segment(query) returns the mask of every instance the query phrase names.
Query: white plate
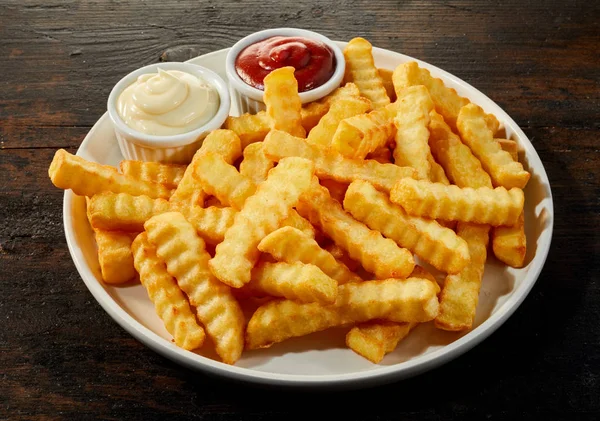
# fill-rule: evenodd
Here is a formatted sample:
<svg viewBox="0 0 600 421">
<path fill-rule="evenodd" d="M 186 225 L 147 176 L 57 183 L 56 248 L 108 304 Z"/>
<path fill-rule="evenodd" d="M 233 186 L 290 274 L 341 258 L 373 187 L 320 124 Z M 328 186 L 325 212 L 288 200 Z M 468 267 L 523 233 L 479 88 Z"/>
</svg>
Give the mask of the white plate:
<svg viewBox="0 0 600 421">
<path fill-rule="evenodd" d="M 550 186 L 545 170 L 533 146 L 519 127 L 500 107 L 479 91 L 452 75 L 426 63 L 417 60 L 421 66 L 469 99 L 497 117 L 506 129 L 507 136 L 517 140 L 520 146 L 520 159 L 532 175 L 525 191 L 526 232 L 528 245 L 527 266 L 521 269 L 513 269 L 499 263 L 491 255 L 486 266 L 474 328 L 467 333 L 458 334 L 436 330 L 431 323 L 420 325 L 390 354 L 376 366 L 344 347 L 344 330 L 336 329 L 286 341 L 267 350 L 246 351 L 236 365 L 230 366 L 218 361 L 210 349 L 197 353 L 182 350 L 174 345 L 141 285 L 115 287 L 104 284 L 101 279 L 93 235 L 86 218 L 84 198 L 76 196 L 70 191 L 66 191 L 64 197 L 64 222 L 66 238 L 71 255 L 79 273 L 93 296 L 113 319 L 137 339 L 160 354 L 184 366 L 228 378 L 272 385 L 321 386 L 330 388 L 371 386 L 409 377 L 438 366 L 466 352 L 487 337 L 512 315 L 528 294 L 540 274 L 549 250 L 553 227 L 553 205 Z M 122 158 L 109 120 L 106 114 L 97 121 L 82 143 L 76 155 L 97 162 L 116 166 Z M 190 62 L 202 65 L 215 71 L 225 79 L 225 60 L 227 48 L 192 59 Z M 415 59 L 398 53 L 376 48 L 373 52 L 377 66 L 392 69 L 401 63 Z M 235 108 L 231 114 L 237 115 Z"/>
</svg>

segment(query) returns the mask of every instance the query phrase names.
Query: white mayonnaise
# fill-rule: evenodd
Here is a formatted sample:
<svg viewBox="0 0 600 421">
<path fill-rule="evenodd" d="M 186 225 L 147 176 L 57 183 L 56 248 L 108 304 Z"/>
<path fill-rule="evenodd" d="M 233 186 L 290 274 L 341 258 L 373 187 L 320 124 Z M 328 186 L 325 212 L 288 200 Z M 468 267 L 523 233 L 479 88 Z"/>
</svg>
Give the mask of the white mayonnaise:
<svg viewBox="0 0 600 421">
<path fill-rule="evenodd" d="M 145 74 L 140 76 L 120 94 L 117 104 L 117 111 L 126 124 L 131 128 L 146 134 L 159 136 L 181 134 L 197 129 L 214 117 L 219 107 L 219 96 L 215 88 L 199 77 L 190 73 L 174 70 L 165 71 L 159 68 L 157 73 Z"/>
</svg>

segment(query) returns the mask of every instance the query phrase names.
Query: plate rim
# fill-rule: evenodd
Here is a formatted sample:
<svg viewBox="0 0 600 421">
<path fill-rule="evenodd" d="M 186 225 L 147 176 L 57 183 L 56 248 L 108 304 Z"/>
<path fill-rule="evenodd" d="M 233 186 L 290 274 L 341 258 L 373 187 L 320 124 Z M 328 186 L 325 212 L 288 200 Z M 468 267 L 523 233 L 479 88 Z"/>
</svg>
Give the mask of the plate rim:
<svg viewBox="0 0 600 421">
<path fill-rule="evenodd" d="M 516 128 L 518 136 L 528 141 L 520 146 L 526 148 L 526 156 L 530 161 L 532 157 L 539 162 L 539 173 L 547 182 L 547 207 L 550 219 L 548 238 L 548 244 L 536 265 L 530 268 L 527 277 L 531 276 L 532 280 L 510 297 L 502 306 L 507 308 L 502 311 L 497 311 L 475 328 L 449 344 L 431 352 L 394 365 L 382 366 L 368 370 L 342 374 L 309 375 L 297 374 L 285 374 L 255 370 L 251 368 L 230 365 L 179 348 L 140 323 L 119 306 L 96 278 L 87 265 L 81 249 L 76 248 L 76 231 L 69 228 L 75 196 L 71 190 L 65 190 L 63 197 L 63 224 L 69 252 L 82 280 L 95 299 L 114 321 L 139 341 L 160 355 L 182 366 L 208 374 L 235 380 L 271 386 L 302 387 L 333 387 L 338 388 L 369 387 L 375 384 L 382 384 L 411 377 L 438 367 L 470 351 L 502 326 L 521 305 L 536 283 L 545 265 L 552 244 L 554 225 L 554 207 L 551 184 L 543 164 L 533 145 L 517 123 L 497 104 L 481 91 L 454 75 L 431 64 L 404 54 L 378 47 L 372 48 L 379 53 L 397 55 L 406 60 L 412 60 L 459 85 L 474 91 L 483 96 L 501 110 L 503 115 L 503 122 L 510 123 Z M 77 149 L 77 156 L 91 140 L 99 126 L 108 118 L 106 111 L 88 132 Z M 191 62 L 227 52 L 231 48 L 224 48 L 192 58 L 186 62 Z M 348 42 L 336 41 L 343 46 Z"/>
</svg>

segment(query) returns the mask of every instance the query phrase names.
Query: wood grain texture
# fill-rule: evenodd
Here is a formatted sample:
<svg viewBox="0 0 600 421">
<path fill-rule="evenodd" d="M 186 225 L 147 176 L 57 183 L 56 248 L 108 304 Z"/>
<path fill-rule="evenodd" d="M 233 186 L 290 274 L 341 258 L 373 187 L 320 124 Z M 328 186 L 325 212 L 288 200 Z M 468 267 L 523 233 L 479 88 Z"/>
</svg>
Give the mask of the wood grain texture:
<svg viewBox="0 0 600 421">
<path fill-rule="evenodd" d="M 598 57 L 600 10 L 597 2 L 581 1 L 390 1 L 378 0 L 325 2 L 300 0 L 223 2 L 219 1 L 13 1 L 0 1 L 0 213 L 0 405 L 0 419 L 21 420 L 122 419 L 168 419 L 271 420 L 315 415 L 317 405 L 350 419 L 491 419 L 528 419 L 536 415 L 549 420 L 596 420 L 600 411 L 600 263 L 600 166 L 598 137 L 600 106 Z M 67 250 L 62 223 L 62 192 L 52 187 L 46 171 L 56 148 L 64 147 L 73 153 L 91 126 L 103 114 L 109 90 L 127 71 L 162 60 L 183 60 L 231 45 L 239 38 L 254 31 L 275 26 L 294 26 L 317 30 L 339 41 L 362 35 L 376 46 L 398 51 L 432 63 L 468 81 L 504 108 L 529 136 L 544 163 L 554 191 L 555 223 L 552 247 L 540 279 L 523 304 L 499 330 L 473 350 L 437 370 L 403 382 L 359 392 L 331 393 L 303 393 L 259 388 L 227 382 L 189 371 L 157 355 L 128 335 L 99 306 L 81 281 Z"/>
</svg>

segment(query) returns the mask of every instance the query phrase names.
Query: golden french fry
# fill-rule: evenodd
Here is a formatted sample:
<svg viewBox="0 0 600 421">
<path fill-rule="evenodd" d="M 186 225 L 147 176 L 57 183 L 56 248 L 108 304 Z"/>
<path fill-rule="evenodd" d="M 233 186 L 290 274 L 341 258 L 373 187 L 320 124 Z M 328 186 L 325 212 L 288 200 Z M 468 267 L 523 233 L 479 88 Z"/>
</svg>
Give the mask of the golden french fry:
<svg viewBox="0 0 600 421">
<path fill-rule="evenodd" d="M 372 52 L 372 46 L 368 41 L 363 38 L 358 37 L 351 40 L 344 49 L 344 56 L 346 60 L 346 66 L 345 81 L 355 83 L 361 94 L 370 100 L 374 109 L 380 108 L 390 104 L 390 99 L 387 94 L 382 80 L 374 63 Z"/>
<path fill-rule="evenodd" d="M 381 68 L 378 68 L 378 74 L 382 81 L 383 85 L 390 100 L 392 102 L 396 101 L 396 93 L 394 87 L 392 78 L 393 74 L 393 70 Z"/>
<path fill-rule="evenodd" d="M 418 323 L 371 322 L 365 322 L 354 327 L 346 334 L 346 345 L 355 352 L 372 362 L 376 364 L 380 362 L 386 354 L 393 351 L 401 340 L 405 338 Z"/>
<path fill-rule="evenodd" d="M 232 364 L 238 360 L 243 350 L 245 321 L 241 308 L 231 292 L 230 288 L 213 276 L 208 267 L 210 256 L 206 250 L 204 241 L 198 235 L 193 227 L 180 212 L 169 212 L 153 217 L 145 223 L 145 229 L 149 240 L 156 248 L 156 254 L 165 262 L 168 272 L 176 279 L 179 286 L 187 295 L 191 304 L 195 307 L 198 318 L 215 344 L 216 352 L 225 363 Z"/>
<path fill-rule="evenodd" d="M 489 226 L 459 223 L 457 227 L 457 234 L 467 242 L 471 259 L 470 264 L 457 274 L 448 275 L 445 279 L 440 298 L 439 314 L 435 320 L 435 326 L 443 330 L 456 331 L 467 330 L 471 328 L 475 316 L 487 253 L 487 247 L 489 235 Z"/>
<path fill-rule="evenodd" d="M 136 237 L 131 246 L 134 258 L 135 269 L 138 271 L 141 282 L 148 294 L 149 299 L 153 302 L 157 314 L 162 320 L 167 331 L 172 335 L 176 345 L 187 350 L 193 350 L 201 347 L 205 339 L 205 331 L 198 323 L 186 296 L 178 286 L 176 281 L 167 271 L 165 263 L 156 255 L 156 248 L 148 240 L 147 235 L 144 231 Z"/>
<path fill-rule="evenodd" d="M 264 143 L 264 150 L 267 157 L 276 161 L 286 157 L 294 156 L 308 159 L 314 162 L 316 175 L 322 179 L 330 179 L 344 183 L 349 183 L 357 179 L 362 179 L 370 182 L 378 188 L 388 192 L 398 180 L 407 177 L 416 177 L 416 169 L 408 167 L 402 167 L 392 164 L 381 164 L 373 160 L 351 160 L 333 151 L 323 149 L 315 145 L 311 145 L 302 139 L 296 138 L 282 131 L 273 130 L 266 137 Z"/>
<path fill-rule="evenodd" d="M 315 238 L 316 234 L 316 230 L 315 229 L 310 222 L 298 214 L 296 210 L 292 209 L 289 214 L 282 222 L 282 226 L 294 228 L 300 231 L 305 235 L 311 238 Z"/>
<path fill-rule="evenodd" d="M 456 121 L 461 107 L 469 103 L 469 100 L 458 95 L 455 90 L 444 85 L 442 80 L 431 76 L 429 70 L 419 67 L 417 62 L 412 61 L 397 66 L 393 73 L 393 83 L 398 97 L 400 97 L 400 92 L 405 88 L 417 85 L 424 85 L 428 90 L 435 105 L 435 109 L 454 130 L 456 130 Z"/>
<path fill-rule="evenodd" d="M 530 178 L 530 173 L 524 170 L 522 164 L 513 160 L 509 153 L 503 150 L 498 142 L 494 140 L 493 133 L 488 127 L 485 120 L 485 114 L 479 106 L 473 104 L 469 104 L 461 109 L 457 121 L 457 126 L 463 142 L 470 148 L 473 153 L 481 162 L 483 168 L 491 177 L 494 186 L 501 186 L 509 189 L 515 187 L 523 189 Z"/>
<path fill-rule="evenodd" d="M 241 210 L 246 200 L 256 192 L 256 185 L 251 179 L 240 174 L 234 166 L 228 164 L 218 155 L 211 153 L 206 153 L 195 161 L 195 175 L 199 180 L 204 190 L 218 198 L 220 202 L 237 210 Z M 290 225 L 298 228 L 305 232 L 314 236 L 315 232 L 311 224 L 299 215 L 295 210 L 291 210 L 290 214 L 283 220 L 283 225 Z"/>
<path fill-rule="evenodd" d="M 171 190 L 160 184 L 143 181 L 118 173 L 115 168 L 89 161 L 70 153 L 63 149 L 57 150 L 49 167 L 48 174 L 53 184 L 60 189 L 71 189 L 75 195 L 90 197 L 101 192 L 106 191 L 117 193 L 127 193 L 133 195 L 144 195 L 154 198 L 170 198 Z"/>
<path fill-rule="evenodd" d="M 338 287 L 338 294 L 335 303 L 326 305 L 319 303 L 300 303 L 289 300 L 273 300 L 258 308 L 249 321 L 246 332 L 246 349 L 265 348 L 290 338 L 304 335 L 349 323 L 358 323 L 376 319 L 398 322 L 426 322 L 436 317 L 439 305 L 433 284 L 428 280 L 416 278 L 409 278 L 402 280 L 396 279 L 376 280 L 358 283 L 349 283 Z"/>
<path fill-rule="evenodd" d="M 249 144 L 262 141 L 271 129 L 271 120 L 265 111 L 261 111 L 255 114 L 244 114 L 238 117 L 229 116 L 224 124 L 224 128 L 234 131 L 239 137 L 241 141 L 242 149 L 245 149 Z M 346 83 L 346 84 L 320 100 L 306 104 L 301 110 L 302 125 L 307 133 L 320 122 L 319 121 L 327 112 L 333 99 L 349 96 L 359 96 L 360 92 L 354 83 Z"/>
<path fill-rule="evenodd" d="M 339 285 L 349 282 L 361 281 L 362 279 L 352 272 L 344 264 L 339 262 L 328 252 L 320 247 L 316 241 L 299 230 L 291 227 L 283 227 L 264 237 L 258 245 L 258 249 L 264 253 L 268 253 L 273 256 L 276 260 L 289 263 L 300 262 L 314 265 L 320 269 L 329 277 L 337 281 Z"/>
<path fill-rule="evenodd" d="M 360 92 L 355 84 L 351 83 L 346 83 L 345 85 L 338 88 L 332 92 L 332 93 L 321 99 L 304 105 L 301 111 L 302 125 L 308 134 L 318 123 L 320 120 L 328 111 L 333 101 L 340 98 L 353 96 L 354 97 L 360 96 Z"/>
<path fill-rule="evenodd" d="M 511 227 L 494 227 L 491 232 L 492 240 L 492 249 L 495 255 L 499 260 L 508 265 L 517 268 L 523 267 L 525 259 L 527 244 L 524 228 L 524 213 L 522 212 L 518 220 L 517 224 Z M 506 144 L 506 150 L 511 152 L 511 157 L 514 153 L 513 159 L 518 160 L 517 151 L 517 146 L 516 142 L 504 139 L 499 139 L 504 150 Z"/>
<path fill-rule="evenodd" d="M 147 196 L 135 196 L 125 193 L 114 193 L 106 191 L 102 193 L 96 194 L 90 198 L 88 206 L 88 216 L 92 227 L 104 230 L 116 231 L 139 232 L 143 231 L 143 226 L 146 221 L 153 216 L 170 210 L 170 205 L 168 201 L 164 199 L 153 199 Z"/>
<path fill-rule="evenodd" d="M 329 190 L 330 196 L 342 204 L 348 185 L 347 183 L 341 183 L 334 180 L 328 179 L 320 179 L 320 184 L 325 187 Z"/>
<path fill-rule="evenodd" d="M 432 183 L 424 180 L 402 179 L 393 188 L 390 195 L 391 201 L 402 206 L 409 215 L 442 220 L 467 222 L 497 226 L 510 226 L 514 225 L 523 209 L 524 201 L 524 192 L 518 188 L 507 189 L 503 187 L 498 187 L 494 189 L 483 187 L 475 189 L 467 187 L 461 188 L 455 185 L 446 186 L 440 183 Z"/>
<path fill-rule="evenodd" d="M 396 104 L 392 104 L 375 110 L 367 114 L 360 114 L 342 120 L 336 130 L 331 143 L 334 150 L 349 158 L 360 159 L 364 159 L 368 154 L 386 146 L 388 142 L 393 136 L 395 129 L 393 121 L 393 117 L 395 114 Z"/>
<path fill-rule="evenodd" d="M 450 128 L 445 122 L 442 116 L 435 111 L 430 112 L 430 122 L 429 126 L 430 134 L 429 143 L 432 155 L 440 163 L 443 168 L 445 173 L 450 181 L 460 187 L 470 187 L 474 188 L 485 187 L 493 187 L 489 176 L 483 169 L 480 162 L 472 153 L 468 146 L 464 145 L 458 136 L 452 132 Z"/>
<path fill-rule="evenodd" d="M 418 324 L 417 322 L 406 323 L 382 322 L 373 322 L 361 323 L 351 329 L 346 335 L 346 345 L 352 350 L 375 364 L 379 363 L 385 355 L 395 350 L 399 342 L 407 336 Z M 409 278 L 418 278 L 427 279 L 432 282 L 436 290 L 436 294 L 440 293 L 440 288 L 434 276 L 422 267 L 416 264 L 415 267 Z"/>
<path fill-rule="evenodd" d="M 173 209 L 182 213 L 186 218 L 194 227 L 199 235 L 209 244 L 214 245 L 218 244 L 223 241 L 225 233 L 233 223 L 237 211 L 230 207 L 210 207 L 204 208 L 197 206 L 184 206 Z"/>
<path fill-rule="evenodd" d="M 403 166 L 410 166 L 417 169 L 419 179 L 430 179 L 431 166 L 430 149 L 428 144 L 429 134 L 428 126 L 429 122 L 429 113 L 435 107 L 426 87 L 422 85 L 415 85 L 399 90 L 397 104 L 398 111 L 394 119 L 396 129 L 395 146 L 393 153 L 395 164 Z"/>
<path fill-rule="evenodd" d="M 514 161 L 518 161 L 518 145 L 515 140 L 505 139 L 495 139 L 493 140 L 497 141 L 502 149 L 503 150 L 509 153 Z"/>
<path fill-rule="evenodd" d="M 170 199 L 171 203 L 185 204 L 190 206 L 197 205 L 203 206 L 206 194 L 195 179 L 194 174 L 195 162 L 201 157 L 207 153 L 214 153 L 220 155 L 228 164 L 232 164 L 242 155 L 241 143 L 239 137 L 231 130 L 218 129 L 212 131 L 203 141 L 202 146 L 194 155 L 191 162 L 186 169 L 184 175 L 177 188 Z"/>
<path fill-rule="evenodd" d="M 519 268 L 523 267 L 526 253 L 526 238 L 524 230 L 524 216 L 522 212 L 516 225 L 508 227 L 495 227 L 492 232 L 492 248 L 495 256 L 501 261 L 512 267 Z"/>
<path fill-rule="evenodd" d="M 434 159 L 431 154 L 427 157 L 430 164 L 430 171 L 429 175 L 430 180 L 435 183 L 441 183 L 446 185 L 450 184 L 449 180 L 446 175 L 442 166 L 437 163 Z"/>
<path fill-rule="evenodd" d="M 186 169 L 186 165 L 167 164 L 150 161 L 124 160 L 120 162 L 120 170 L 123 175 L 147 182 L 162 184 L 169 189 L 175 189 L 181 180 Z"/>
<path fill-rule="evenodd" d="M 240 140 L 242 151 L 249 145 L 253 143 L 262 141 L 271 128 L 271 119 L 264 110 L 255 114 L 251 114 L 247 113 L 237 117 L 233 116 L 229 116 L 224 123 L 223 127 L 236 133 Z"/>
<path fill-rule="evenodd" d="M 136 273 L 133 263 L 133 256 L 131 250 L 131 244 L 136 233 L 112 231 L 107 231 L 95 229 L 95 238 L 98 250 L 98 257 L 103 281 L 109 284 L 121 284 L 129 281 L 135 278 Z"/>
<path fill-rule="evenodd" d="M 436 289 L 436 294 L 439 294 L 441 292 L 441 288 L 435 277 L 431 273 L 421 266 L 419 265 L 415 265 L 415 267 L 413 271 L 409 277 L 414 277 L 426 279 L 430 280 L 434 285 Z"/>
<path fill-rule="evenodd" d="M 241 211 L 235 216 L 234 223 L 227 231 L 223 242 L 217 245 L 215 256 L 209 263 L 211 271 L 223 282 L 237 289 L 250 281 L 252 267 L 257 262 L 260 252 L 257 247 L 260 241 L 267 235 L 278 228 L 284 219 L 288 216 L 299 197 L 309 186 L 314 173 L 314 166 L 311 161 L 299 158 L 290 158 L 281 160 L 277 166 L 270 171 L 267 180 L 259 185 L 255 194 L 247 199 Z M 268 212 L 265 211 L 265 204 L 268 204 Z"/>
<path fill-rule="evenodd" d="M 290 66 L 275 69 L 264 78 L 264 93 L 263 97 L 266 105 L 266 111 L 271 121 L 271 129 L 281 130 L 302 138 L 306 137 L 306 132 L 301 124 L 301 112 L 302 104 L 298 92 L 298 84 L 294 76 L 295 69 Z"/>
<path fill-rule="evenodd" d="M 278 262 L 274 263 L 260 262 L 252 271 L 252 279 L 245 287 L 254 293 L 265 294 L 276 297 L 280 297 L 301 302 L 317 302 L 326 304 L 335 302 L 337 295 L 337 282 L 328 276 L 315 265 L 298 262 Z"/>
<path fill-rule="evenodd" d="M 274 162 L 265 156 L 262 141 L 248 145 L 243 152 L 243 159 L 239 166 L 239 173 L 244 176 L 250 179 L 253 183 L 257 185 L 266 180 L 269 170 L 273 168 Z"/>
<path fill-rule="evenodd" d="M 307 142 L 321 146 L 326 147 L 330 145 L 340 122 L 347 118 L 365 113 L 370 110 L 371 104 L 368 99 L 359 96 L 355 97 L 350 96 L 339 98 L 332 102 L 328 112 L 323 116 L 319 122 L 310 132 L 307 137 Z"/>
<path fill-rule="evenodd" d="M 234 166 L 229 164 L 220 156 L 214 153 L 206 153 L 193 161 L 193 175 L 199 182 L 202 188 L 205 192 L 218 198 L 220 202 L 235 209 L 240 210 L 247 198 L 253 195 L 256 190 L 256 185 L 248 178 L 240 174 Z"/>
<path fill-rule="evenodd" d="M 442 226 L 435 220 L 416 217 L 408 215 L 400 206 L 394 205 L 386 194 L 378 191 L 369 183 L 362 181 L 356 181 L 350 184 L 344 200 L 344 208 L 352 214 L 354 218 L 364 223 L 370 228 L 380 232 L 386 237 L 393 240 L 400 246 L 406 248 L 439 270 L 449 273 L 459 273 L 469 262 L 468 246 L 465 241 L 457 236 L 455 232 Z"/>
<path fill-rule="evenodd" d="M 342 208 L 341 204 L 330 197 L 327 189 L 317 184 L 313 184 L 301 197 L 297 207 L 298 212 L 319 228 L 337 244 L 348 252 L 350 257 L 360 262 L 366 270 L 376 275 L 378 279 L 393 278 L 406 278 L 414 268 L 414 260 L 412 254 L 407 250 L 398 246 L 393 240 L 385 238 L 377 231 L 371 230 L 364 224 L 356 220 Z"/>
</svg>

